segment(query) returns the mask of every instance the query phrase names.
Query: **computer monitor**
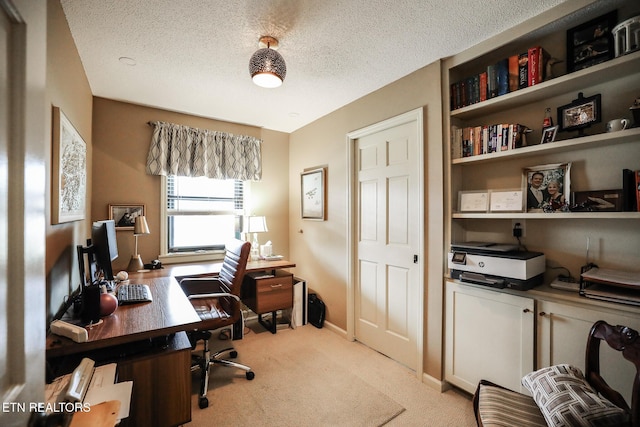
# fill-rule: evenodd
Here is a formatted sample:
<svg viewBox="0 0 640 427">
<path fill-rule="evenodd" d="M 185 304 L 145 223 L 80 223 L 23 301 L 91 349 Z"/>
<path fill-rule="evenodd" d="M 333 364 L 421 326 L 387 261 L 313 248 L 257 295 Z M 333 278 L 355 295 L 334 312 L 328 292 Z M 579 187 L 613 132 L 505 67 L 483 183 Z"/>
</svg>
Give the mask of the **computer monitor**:
<svg viewBox="0 0 640 427">
<path fill-rule="evenodd" d="M 118 257 L 118 253 L 116 237 L 115 220 L 103 220 L 94 222 L 92 226 L 91 240 L 91 244 L 98 270 L 101 270 L 105 280 L 113 281 L 114 277 L 111 263 Z"/>
</svg>

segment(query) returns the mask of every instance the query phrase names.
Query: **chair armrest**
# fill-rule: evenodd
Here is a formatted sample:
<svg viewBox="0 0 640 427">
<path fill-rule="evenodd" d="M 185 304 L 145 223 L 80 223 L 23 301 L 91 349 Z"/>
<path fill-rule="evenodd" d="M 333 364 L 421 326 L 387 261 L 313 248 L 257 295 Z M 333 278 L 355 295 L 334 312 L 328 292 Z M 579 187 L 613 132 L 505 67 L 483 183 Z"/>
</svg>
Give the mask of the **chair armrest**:
<svg viewBox="0 0 640 427">
<path fill-rule="evenodd" d="M 197 294 L 189 295 L 187 298 L 190 300 L 194 299 L 213 298 L 226 297 L 230 297 L 236 300 L 236 301 L 240 301 L 239 297 L 233 294 L 229 293 L 224 293 L 223 292 L 219 293 Z"/>
</svg>

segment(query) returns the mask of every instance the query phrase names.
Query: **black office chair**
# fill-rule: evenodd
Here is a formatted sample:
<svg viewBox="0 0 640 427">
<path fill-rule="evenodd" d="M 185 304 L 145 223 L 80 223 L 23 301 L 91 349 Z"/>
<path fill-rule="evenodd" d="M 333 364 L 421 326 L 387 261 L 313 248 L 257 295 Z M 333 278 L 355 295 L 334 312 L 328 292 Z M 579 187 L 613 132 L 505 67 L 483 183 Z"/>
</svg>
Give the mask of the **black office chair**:
<svg viewBox="0 0 640 427">
<path fill-rule="evenodd" d="M 179 282 L 181 287 L 191 302 L 194 308 L 202 320 L 198 329 L 188 333 L 192 345 L 195 350 L 197 342 L 202 340 L 204 344 L 202 355 L 194 358 L 191 368 L 192 372 L 200 369 L 202 373 L 200 388 L 199 405 L 201 409 L 208 407 L 208 399 L 206 395 L 208 389 L 209 369 L 212 365 L 220 365 L 244 370 L 247 379 L 252 380 L 255 375 L 251 368 L 245 365 L 222 359 L 222 355 L 227 354 L 232 358 L 237 357 L 237 352 L 231 347 L 211 354 L 209 347 L 209 340 L 212 335 L 211 331 L 226 327 L 231 327 L 238 322 L 242 322 L 242 316 L 239 295 L 251 247 L 250 243 L 238 240 L 234 240 L 226 245 L 226 251 L 219 276 L 215 277 L 206 277 L 182 278 Z"/>
</svg>

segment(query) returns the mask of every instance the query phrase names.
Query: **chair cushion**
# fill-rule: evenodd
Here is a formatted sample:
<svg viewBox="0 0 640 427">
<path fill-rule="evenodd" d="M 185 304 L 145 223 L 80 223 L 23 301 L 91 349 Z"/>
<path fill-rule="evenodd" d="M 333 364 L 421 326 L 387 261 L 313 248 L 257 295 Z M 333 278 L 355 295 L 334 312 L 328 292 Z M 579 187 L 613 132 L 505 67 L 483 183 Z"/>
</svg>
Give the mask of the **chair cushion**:
<svg viewBox="0 0 640 427">
<path fill-rule="evenodd" d="M 192 305 L 199 316 L 203 320 L 213 320 L 211 321 L 220 320 L 226 320 L 230 318 L 230 314 L 221 307 L 219 298 L 199 298 L 197 299 L 192 299 L 191 301 Z"/>
<path fill-rule="evenodd" d="M 522 380 L 523 385 L 530 391 L 533 397 L 549 426 L 621 426 L 628 425 L 628 420 L 626 412 L 599 395 L 588 383 L 579 368 L 566 364 L 562 364 L 541 369 L 526 375 Z"/>
<path fill-rule="evenodd" d="M 485 427 L 498 426 L 541 427 L 546 427 L 547 424 L 534 400 L 529 396 L 500 387 L 480 383 L 478 394 L 478 409 L 479 425 Z"/>
</svg>

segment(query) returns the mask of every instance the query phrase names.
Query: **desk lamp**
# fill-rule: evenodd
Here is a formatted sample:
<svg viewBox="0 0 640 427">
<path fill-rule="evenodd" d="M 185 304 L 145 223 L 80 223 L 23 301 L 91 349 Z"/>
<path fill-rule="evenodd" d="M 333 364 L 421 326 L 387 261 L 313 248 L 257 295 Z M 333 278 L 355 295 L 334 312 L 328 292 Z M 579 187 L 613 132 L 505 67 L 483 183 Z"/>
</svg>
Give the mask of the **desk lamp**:
<svg viewBox="0 0 640 427">
<path fill-rule="evenodd" d="M 266 218 L 263 216 L 250 216 L 246 218 L 243 232 L 248 233 L 253 233 L 253 240 L 251 243 L 251 260 L 257 260 L 259 257 L 259 244 L 257 234 L 261 232 L 267 232 L 268 230 L 266 222 Z"/>
<path fill-rule="evenodd" d="M 136 272 L 143 269 L 144 267 L 140 254 L 138 252 L 138 236 L 141 235 L 150 234 L 150 232 L 145 216 L 136 216 L 134 224 L 135 251 L 131 258 L 130 262 L 128 266 L 127 271 L 132 272 Z"/>
</svg>

